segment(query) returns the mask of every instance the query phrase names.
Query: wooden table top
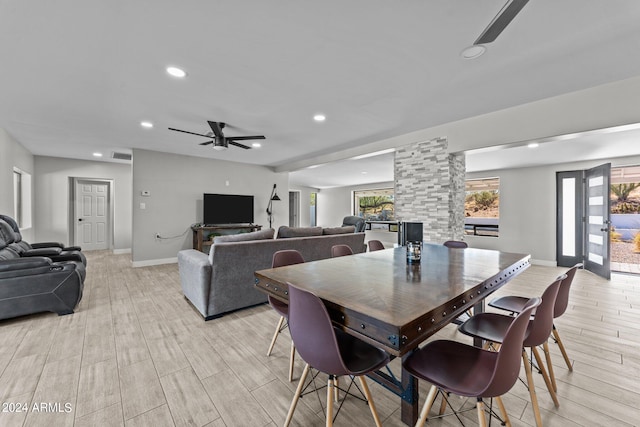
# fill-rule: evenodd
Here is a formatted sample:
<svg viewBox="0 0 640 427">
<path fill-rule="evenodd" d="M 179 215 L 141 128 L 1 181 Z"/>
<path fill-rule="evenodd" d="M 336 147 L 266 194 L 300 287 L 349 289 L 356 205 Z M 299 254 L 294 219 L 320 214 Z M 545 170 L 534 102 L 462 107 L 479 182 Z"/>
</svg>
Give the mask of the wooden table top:
<svg viewBox="0 0 640 427">
<path fill-rule="evenodd" d="M 409 266 L 406 262 L 406 249 L 403 247 L 311 262 L 255 272 L 256 288 L 285 301 L 288 294 L 286 283 L 289 282 L 312 292 L 324 300 L 333 321 L 346 331 L 383 347 L 393 355 L 402 355 L 506 283 L 529 266 L 529 255 L 470 248 L 462 249 L 450 249 L 441 245 L 425 244 L 422 250 L 421 264 Z"/>
</svg>

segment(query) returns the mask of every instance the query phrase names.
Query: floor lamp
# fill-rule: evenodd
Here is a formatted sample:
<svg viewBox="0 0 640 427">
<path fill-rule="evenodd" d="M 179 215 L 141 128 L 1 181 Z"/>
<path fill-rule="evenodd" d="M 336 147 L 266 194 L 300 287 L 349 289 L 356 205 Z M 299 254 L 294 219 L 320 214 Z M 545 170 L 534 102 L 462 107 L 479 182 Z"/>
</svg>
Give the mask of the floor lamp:
<svg viewBox="0 0 640 427">
<path fill-rule="evenodd" d="M 269 228 L 272 228 L 272 219 L 273 215 L 272 208 L 272 202 L 275 201 L 279 201 L 281 200 L 277 194 L 276 191 L 276 184 L 274 184 L 266 212 L 267 212 L 269 221 Z"/>
</svg>

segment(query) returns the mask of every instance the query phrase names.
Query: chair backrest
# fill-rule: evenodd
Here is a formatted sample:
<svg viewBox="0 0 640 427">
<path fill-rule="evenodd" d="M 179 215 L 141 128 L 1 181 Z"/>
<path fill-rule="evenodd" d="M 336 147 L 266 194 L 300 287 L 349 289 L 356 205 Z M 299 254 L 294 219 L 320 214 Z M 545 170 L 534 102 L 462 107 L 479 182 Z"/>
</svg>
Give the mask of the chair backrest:
<svg viewBox="0 0 640 427">
<path fill-rule="evenodd" d="M 336 245 L 332 246 L 331 251 L 331 257 L 337 257 L 349 255 L 353 255 L 353 251 L 352 250 L 349 246 L 344 244 L 339 244 L 341 245 Z"/>
<path fill-rule="evenodd" d="M 480 397 L 494 397 L 503 395 L 511 389 L 515 383 L 520 373 L 522 348 L 530 317 L 533 309 L 539 307 L 542 301 L 538 296 L 530 299 L 519 314 L 514 318 L 505 335 L 497 356 L 490 381 Z"/>
<path fill-rule="evenodd" d="M 355 232 L 363 232 L 365 229 L 366 224 L 364 219 L 360 217 L 356 216 L 347 216 L 342 219 L 344 220 L 343 221 L 342 226 L 354 226 L 355 228 Z"/>
<path fill-rule="evenodd" d="M 556 299 L 561 282 L 566 276 L 562 275 L 546 288 L 541 297 L 542 301 L 535 311 L 535 316 L 531 320 L 528 330 L 528 334 L 525 338 L 523 345 L 526 347 L 537 346 L 546 342 L 551 333 L 553 326 L 553 316 Z"/>
<path fill-rule="evenodd" d="M 469 245 L 465 242 L 461 241 L 450 240 L 444 242 L 443 245 L 449 248 L 467 248 L 468 246 Z"/>
<path fill-rule="evenodd" d="M 290 333 L 298 353 L 306 362 L 314 368 L 325 373 L 337 375 L 345 375 L 349 372 L 345 366 L 340 353 L 337 340 L 331 320 L 324 304 L 320 298 L 309 292 L 298 288 L 288 282 L 289 302 L 289 325 Z"/>
<path fill-rule="evenodd" d="M 13 232 L 13 240 L 12 249 L 20 254 L 33 248 L 30 244 L 22 240 L 22 236 L 18 225 L 16 221 L 11 217 L 6 215 L 0 214 L 0 220 L 4 221 L 9 225 Z"/>
<path fill-rule="evenodd" d="M 385 248 L 382 242 L 378 240 L 369 240 L 368 243 L 368 247 L 370 252 L 373 251 L 381 250 L 385 249 Z"/>
<path fill-rule="evenodd" d="M 295 250 L 280 250 L 273 254 L 272 264 L 272 268 L 275 268 L 284 266 L 298 264 L 306 262 L 303 257 L 299 251 Z"/>
<path fill-rule="evenodd" d="M 555 318 L 559 317 L 564 314 L 568 306 L 569 295 L 572 282 L 578 268 L 582 267 L 582 264 L 579 263 L 572 267 L 565 273 L 566 277 L 562 282 L 559 289 L 554 308 L 554 312 L 553 317 Z"/>
</svg>

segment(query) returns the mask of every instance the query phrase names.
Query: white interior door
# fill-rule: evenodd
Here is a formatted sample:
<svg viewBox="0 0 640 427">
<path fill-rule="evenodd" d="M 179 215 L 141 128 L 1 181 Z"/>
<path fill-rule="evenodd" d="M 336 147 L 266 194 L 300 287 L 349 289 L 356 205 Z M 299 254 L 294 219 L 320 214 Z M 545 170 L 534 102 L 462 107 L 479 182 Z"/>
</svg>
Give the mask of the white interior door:
<svg viewBox="0 0 640 427">
<path fill-rule="evenodd" d="M 94 250 L 109 249 L 109 244 L 108 235 L 110 235 L 109 218 L 110 206 L 109 187 L 109 183 L 103 181 L 81 180 L 76 180 L 75 197 L 75 218 L 76 224 L 75 243 L 81 246 L 83 250 Z"/>
<path fill-rule="evenodd" d="M 605 164 L 586 171 L 585 194 L 586 217 L 585 256 L 585 268 L 605 278 L 610 279 L 610 168 L 610 164 Z"/>
</svg>

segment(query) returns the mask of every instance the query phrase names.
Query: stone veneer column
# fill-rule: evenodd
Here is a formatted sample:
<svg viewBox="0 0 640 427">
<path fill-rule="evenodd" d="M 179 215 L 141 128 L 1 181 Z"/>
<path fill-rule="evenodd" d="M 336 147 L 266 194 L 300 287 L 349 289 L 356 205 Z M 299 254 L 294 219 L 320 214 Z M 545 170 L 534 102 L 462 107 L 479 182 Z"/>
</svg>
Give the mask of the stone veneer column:
<svg viewBox="0 0 640 427">
<path fill-rule="evenodd" d="M 411 144 L 397 149 L 395 153 L 394 169 L 395 181 L 395 213 L 397 220 L 423 222 L 424 241 L 439 243 L 452 239 L 461 240 L 464 234 L 465 163 L 464 154 L 449 154 L 447 150 L 448 144 L 446 138 L 439 138 L 433 140 Z"/>
</svg>

